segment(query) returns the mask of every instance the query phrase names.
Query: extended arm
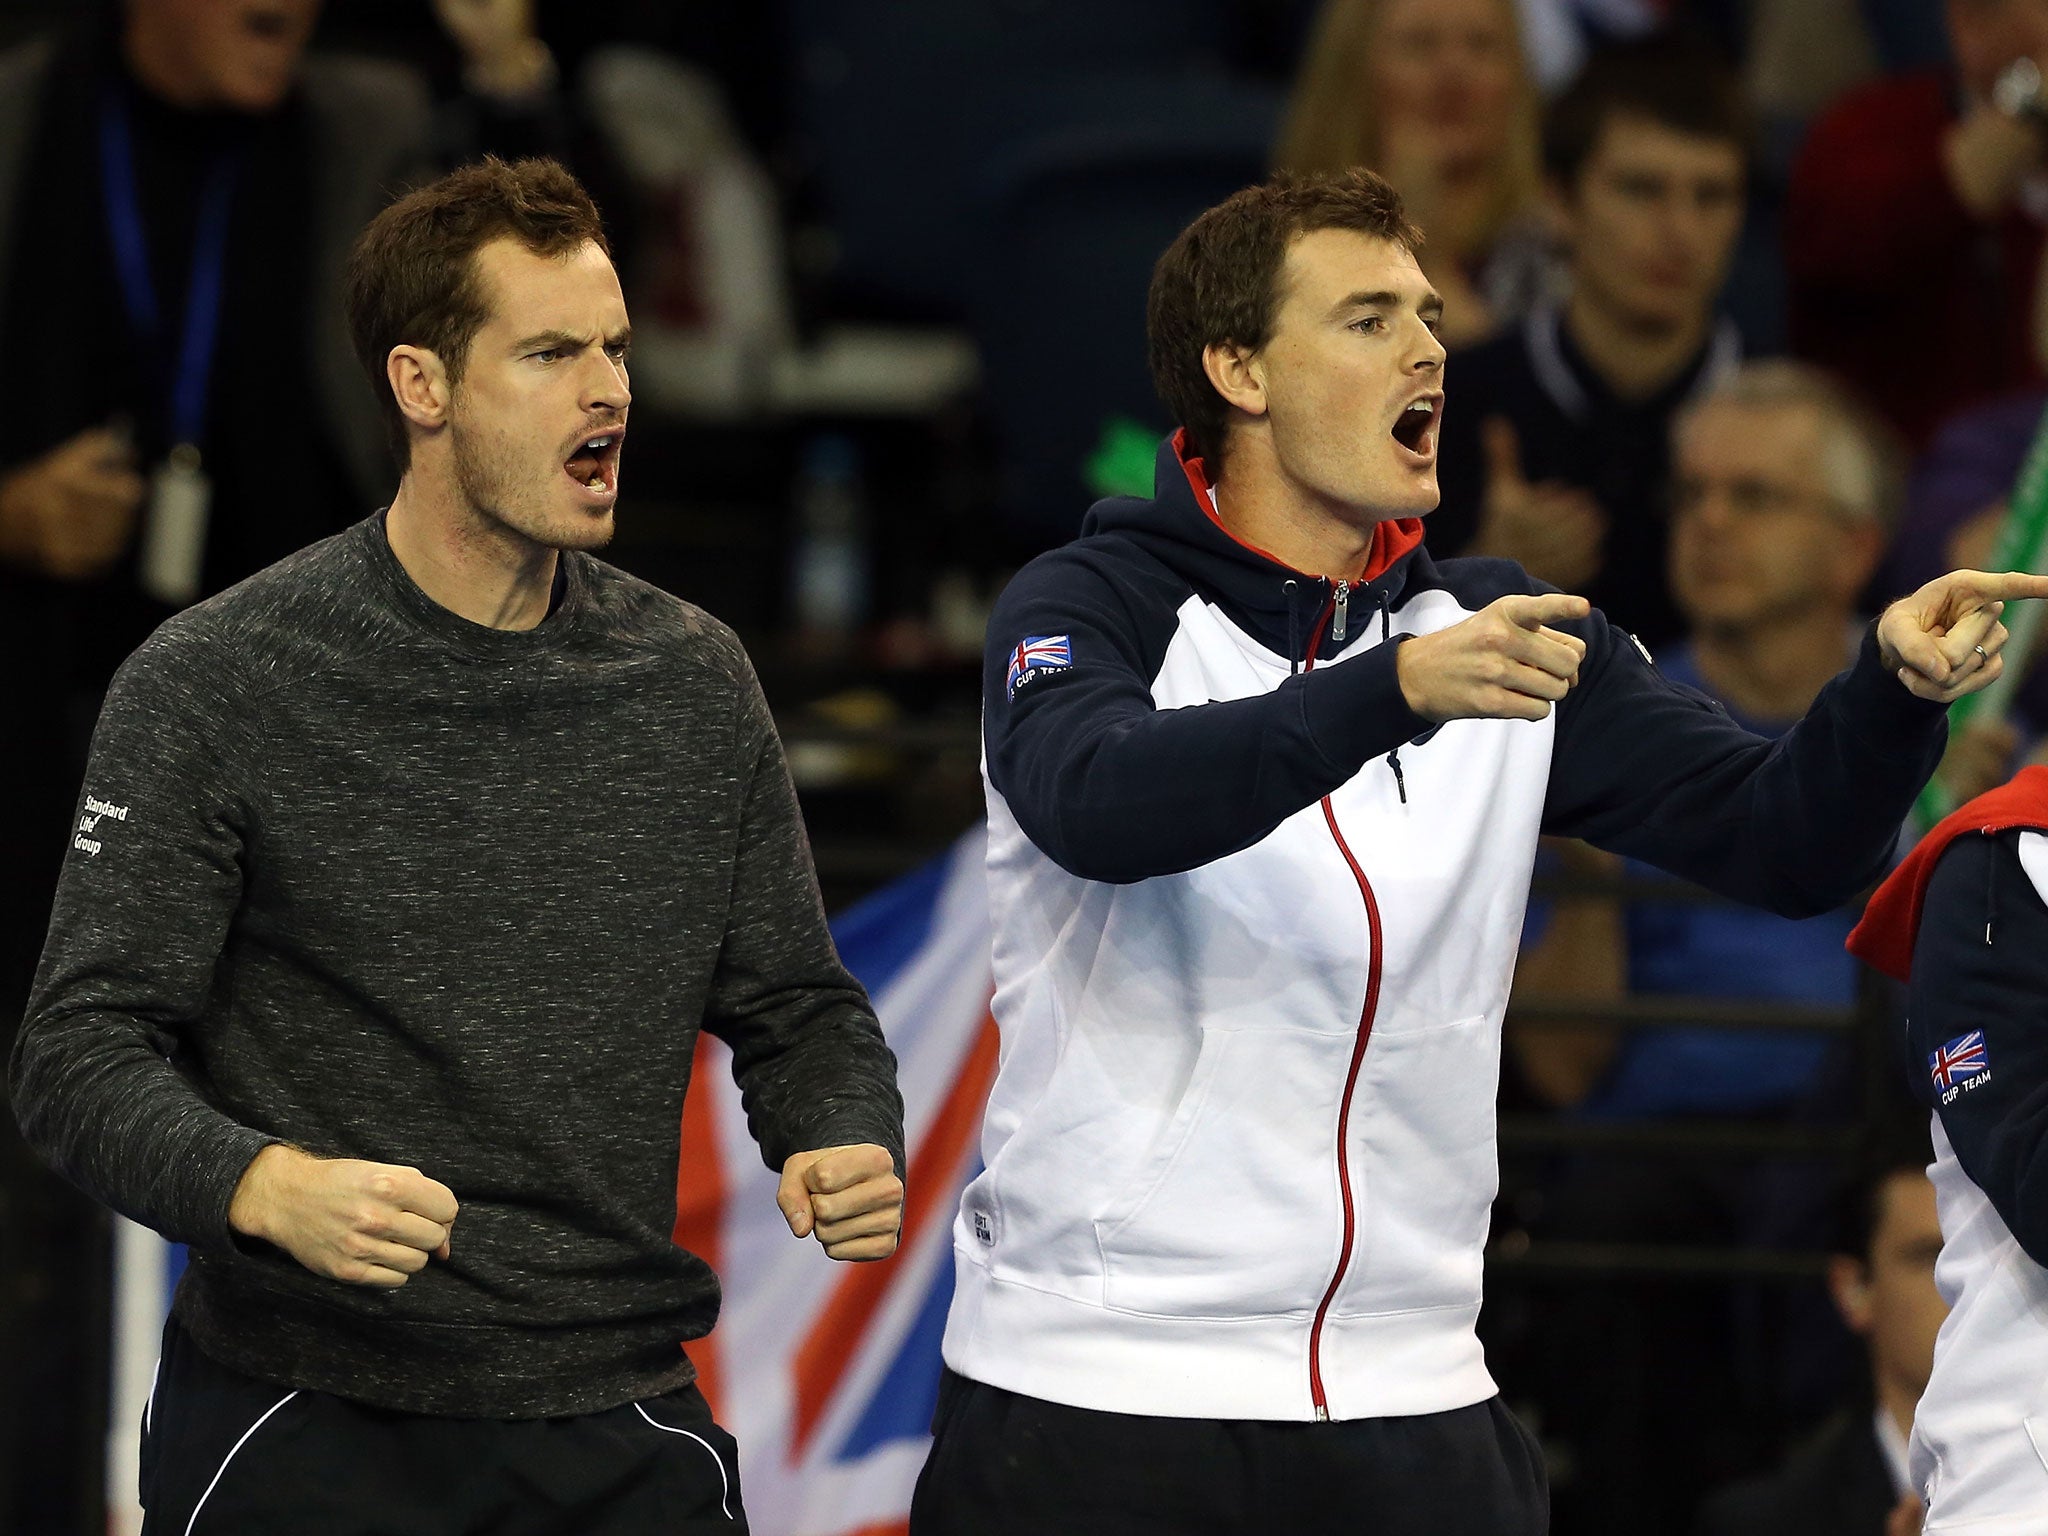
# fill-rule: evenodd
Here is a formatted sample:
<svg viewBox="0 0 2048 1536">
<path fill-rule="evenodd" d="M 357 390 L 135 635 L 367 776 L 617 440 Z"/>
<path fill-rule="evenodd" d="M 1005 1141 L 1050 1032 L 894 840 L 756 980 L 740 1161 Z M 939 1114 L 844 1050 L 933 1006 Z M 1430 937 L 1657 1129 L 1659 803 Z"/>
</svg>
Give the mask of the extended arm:
<svg viewBox="0 0 2048 1536">
<path fill-rule="evenodd" d="M 1340 664 L 1289 675 L 1275 689 L 1239 699 L 1160 710 L 1149 689 L 1172 633 L 1170 613 L 1150 636 L 1098 573 L 1055 557 L 1030 566 L 997 606 L 985 668 L 984 726 L 990 777 L 1033 842 L 1073 874 L 1117 883 L 1191 869 L 1247 847 L 1354 776 L 1367 763 L 1447 720 L 1472 717 L 1542 720 L 1575 684 L 1585 650 L 1582 640 L 1548 626 L 1589 612 L 1584 599 L 1555 592 L 1510 592 L 1455 625 L 1368 648 Z M 1031 642 L 1050 643 L 1023 655 L 1016 649 Z"/>
<path fill-rule="evenodd" d="M 1711 699 L 1664 679 L 1627 635 L 1596 617 L 1581 688 L 1561 707 L 1544 830 L 1583 838 L 1607 850 L 1650 862 L 1729 897 L 1794 917 L 1829 911 L 1882 873 L 1913 800 L 1938 761 L 1946 735 L 1942 707 L 1913 697 L 1886 668 L 1873 637 L 1867 637 L 1854 665 L 1827 684 L 1804 718 L 1775 744 L 1740 728 Z"/>
</svg>

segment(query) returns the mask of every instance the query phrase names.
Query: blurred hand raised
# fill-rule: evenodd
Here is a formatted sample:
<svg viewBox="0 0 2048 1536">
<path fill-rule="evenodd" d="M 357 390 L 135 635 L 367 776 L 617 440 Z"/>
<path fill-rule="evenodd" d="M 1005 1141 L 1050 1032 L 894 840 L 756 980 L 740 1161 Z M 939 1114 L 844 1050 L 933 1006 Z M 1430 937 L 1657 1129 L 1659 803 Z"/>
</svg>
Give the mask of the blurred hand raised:
<svg viewBox="0 0 2048 1536">
<path fill-rule="evenodd" d="M 1488 474 L 1480 525 L 1471 552 L 1514 560 L 1538 579 L 1568 590 L 1586 585 L 1599 572 L 1607 524 L 1605 515 L 1589 491 L 1554 480 L 1531 484 L 1523 473 L 1515 428 L 1504 418 L 1492 417 L 1482 427 Z"/>
<path fill-rule="evenodd" d="M 93 428 L 75 435 L 37 459 L 0 478 L 0 559 L 63 580 L 80 580 L 101 574 L 124 554 L 130 544 L 147 490 L 125 435 L 108 428 Z"/>
</svg>

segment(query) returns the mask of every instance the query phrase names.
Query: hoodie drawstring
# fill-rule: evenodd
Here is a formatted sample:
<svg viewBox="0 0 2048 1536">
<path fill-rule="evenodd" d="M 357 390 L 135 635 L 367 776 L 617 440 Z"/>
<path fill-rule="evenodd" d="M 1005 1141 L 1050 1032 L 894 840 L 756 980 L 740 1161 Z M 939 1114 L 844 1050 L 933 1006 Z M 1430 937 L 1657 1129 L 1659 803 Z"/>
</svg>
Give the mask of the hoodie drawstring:
<svg viewBox="0 0 2048 1536">
<path fill-rule="evenodd" d="M 1994 859 L 1987 864 L 1986 893 L 1986 918 L 1984 934 L 1984 942 L 1987 947 L 1993 945 L 1993 929 L 1996 913 L 1996 878 L 1998 871 L 1998 861 Z"/>
<path fill-rule="evenodd" d="M 1391 627 L 1388 597 L 1385 588 L 1380 588 L 1377 593 L 1382 629 L 1382 644 L 1388 643 L 1391 638 Z M 1396 746 L 1388 754 L 1387 759 L 1396 782 L 1400 803 L 1406 806 L 1405 781 Z"/>
</svg>

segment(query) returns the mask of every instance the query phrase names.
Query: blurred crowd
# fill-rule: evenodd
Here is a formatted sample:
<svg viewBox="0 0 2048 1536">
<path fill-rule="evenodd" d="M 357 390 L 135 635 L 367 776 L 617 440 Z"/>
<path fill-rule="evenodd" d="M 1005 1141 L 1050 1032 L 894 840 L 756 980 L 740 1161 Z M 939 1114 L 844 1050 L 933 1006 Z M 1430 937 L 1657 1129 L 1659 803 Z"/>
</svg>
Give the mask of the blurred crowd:
<svg viewBox="0 0 2048 1536">
<path fill-rule="evenodd" d="M 850 896 L 977 816 L 973 734 L 982 615 L 1008 569 L 1074 534 L 1092 496 L 1146 491 L 1165 418 L 1145 374 L 1144 293 L 1153 260 L 1193 214 L 1267 172 L 1371 165 L 1395 183 L 1421 227 L 1451 350 L 1432 551 L 1501 555 L 1605 608 L 1677 676 L 1765 735 L 1783 732 L 1849 657 L 1872 611 L 1943 570 L 1992 560 L 2048 396 L 2048 0 L 764 0 L 738 7 L 623 0 L 602 12 L 526 0 L 12 0 L 0 13 L 0 532 L 0 775 L 0 1043 L 21 1015 L 97 701 L 116 664 L 164 617 L 382 505 L 396 479 L 340 323 L 339 263 L 361 224 L 409 182 L 478 154 L 558 156 L 606 210 L 635 322 L 633 480 L 614 557 L 739 627 L 784 718 L 827 728 L 791 751 L 831 897 Z M 1504 1124 L 1552 1127 L 1507 1148 L 1486 1332 L 1502 1387 L 1546 1442 L 1561 1532 L 1878 1532 L 1903 1492 L 1903 1441 L 1939 1320 L 1932 1203 L 1879 996 L 1841 951 L 1851 912 L 1799 924 L 1700 902 L 1586 847 L 1557 845 L 1531 910 L 1502 1086 Z M 96 1528 L 106 1323 L 103 1222 L 28 1158 L 0 1129 L 0 1382 L 0 1530 L 77 1533 Z M 2029 685 L 1955 737 L 1940 779 L 1951 802 L 2003 781 L 2048 727 L 2048 693 Z M 1754 1028 L 1660 998 L 1777 1007 Z M 902 748 L 905 726 L 956 726 L 950 748 Z M 835 832 L 868 857 L 828 858 Z"/>
</svg>

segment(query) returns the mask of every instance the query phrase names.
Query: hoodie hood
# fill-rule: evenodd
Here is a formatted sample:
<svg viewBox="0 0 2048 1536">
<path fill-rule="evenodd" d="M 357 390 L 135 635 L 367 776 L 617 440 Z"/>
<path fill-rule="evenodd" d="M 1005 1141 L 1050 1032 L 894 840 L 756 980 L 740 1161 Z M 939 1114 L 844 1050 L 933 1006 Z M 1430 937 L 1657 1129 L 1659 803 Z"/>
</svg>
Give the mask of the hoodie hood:
<svg viewBox="0 0 2048 1536">
<path fill-rule="evenodd" d="M 1913 951 L 1922 916 L 1927 888 L 1942 852 L 1959 837 L 1970 833 L 1991 834 L 2016 828 L 2048 830 L 2048 766 L 2023 769 L 2009 782 L 1964 805 L 1931 829 L 1870 898 L 1862 918 L 1845 942 L 1849 952 L 1874 968 L 1903 982 L 1910 979 Z"/>
<path fill-rule="evenodd" d="M 1119 497 L 1099 501 L 1086 513 L 1082 537 L 1107 536 L 1130 539 L 1220 603 L 1246 630 L 1277 653 L 1298 661 L 1336 585 L 1324 574 L 1301 571 L 1239 538 L 1217 517 L 1206 462 L 1190 452 L 1183 429 L 1161 442 L 1156 461 L 1154 498 Z M 1360 619 L 1383 592 L 1390 602 L 1398 602 L 1411 560 L 1423 541 L 1422 518 L 1383 521 L 1375 528 L 1364 577 L 1351 583 L 1355 604 Z M 1371 627 L 1359 620 L 1348 639 L 1365 634 Z"/>
</svg>

